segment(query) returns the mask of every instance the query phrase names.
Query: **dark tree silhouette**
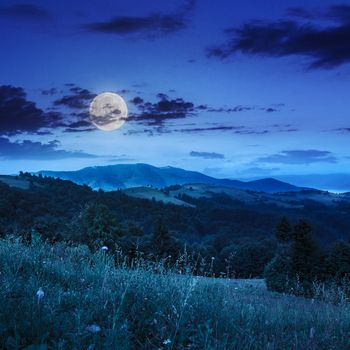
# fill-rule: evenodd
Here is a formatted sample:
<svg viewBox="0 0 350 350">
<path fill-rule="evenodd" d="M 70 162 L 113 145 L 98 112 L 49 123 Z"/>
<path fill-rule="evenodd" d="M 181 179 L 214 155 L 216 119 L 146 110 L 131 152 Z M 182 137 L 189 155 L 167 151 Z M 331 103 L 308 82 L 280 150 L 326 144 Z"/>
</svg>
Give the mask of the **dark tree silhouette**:
<svg viewBox="0 0 350 350">
<path fill-rule="evenodd" d="M 284 216 L 281 220 L 277 226 L 276 237 L 279 242 L 283 243 L 290 242 L 293 237 L 292 236 L 292 227 L 290 223 L 289 222 L 288 218 Z"/>
</svg>

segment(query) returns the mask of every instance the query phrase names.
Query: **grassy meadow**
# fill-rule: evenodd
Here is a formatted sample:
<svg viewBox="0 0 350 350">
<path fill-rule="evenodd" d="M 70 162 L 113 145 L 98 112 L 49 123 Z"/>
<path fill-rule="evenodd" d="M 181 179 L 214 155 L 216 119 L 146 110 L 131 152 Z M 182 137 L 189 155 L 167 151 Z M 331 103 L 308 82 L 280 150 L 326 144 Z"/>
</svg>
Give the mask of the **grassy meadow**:
<svg viewBox="0 0 350 350">
<path fill-rule="evenodd" d="M 28 245 L 15 238 L 0 240 L 0 349 L 89 349 L 276 349 L 282 350 L 293 349 L 350 349 L 350 306 L 345 299 L 334 303 L 319 299 L 310 299 L 268 292 L 262 280 L 235 280 L 193 276 L 189 274 L 179 274 L 165 268 L 163 263 L 150 265 L 141 259 L 135 260 L 132 267 L 127 267 L 122 258 L 116 260 L 107 252 L 101 251 L 93 254 L 84 246 L 71 247 L 63 244 L 50 245 L 39 240 Z M 41 286 L 45 296 L 37 294 Z"/>
</svg>

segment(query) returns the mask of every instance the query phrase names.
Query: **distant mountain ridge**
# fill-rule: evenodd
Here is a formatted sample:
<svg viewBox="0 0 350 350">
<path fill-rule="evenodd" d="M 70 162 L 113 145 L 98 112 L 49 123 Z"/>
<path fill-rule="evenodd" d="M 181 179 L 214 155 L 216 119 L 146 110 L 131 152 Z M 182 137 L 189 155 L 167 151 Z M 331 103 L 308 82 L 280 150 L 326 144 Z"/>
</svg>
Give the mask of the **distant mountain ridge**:
<svg viewBox="0 0 350 350">
<path fill-rule="evenodd" d="M 305 188 L 295 186 L 288 183 L 271 178 L 257 180 L 245 182 L 237 180 L 225 179 L 218 179 L 198 172 L 186 170 L 169 166 L 163 167 L 156 167 L 148 164 L 138 163 L 136 164 L 121 164 L 106 166 L 87 167 L 76 171 L 40 171 L 38 174 L 72 181 L 81 185 L 85 184 L 95 189 L 101 189 L 108 191 L 143 186 L 150 186 L 158 188 L 162 188 L 173 185 L 181 185 L 195 183 L 217 185 L 245 190 L 260 191 L 270 193 L 283 192 L 300 191 Z"/>
<path fill-rule="evenodd" d="M 297 175 L 280 175 L 276 177 L 280 180 L 287 182 L 291 182 L 297 186 L 302 184 L 303 186 L 310 187 L 315 187 L 319 189 L 324 190 L 335 192 L 350 192 L 350 175 L 345 173 L 332 173 L 330 174 L 319 174 Z"/>
</svg>

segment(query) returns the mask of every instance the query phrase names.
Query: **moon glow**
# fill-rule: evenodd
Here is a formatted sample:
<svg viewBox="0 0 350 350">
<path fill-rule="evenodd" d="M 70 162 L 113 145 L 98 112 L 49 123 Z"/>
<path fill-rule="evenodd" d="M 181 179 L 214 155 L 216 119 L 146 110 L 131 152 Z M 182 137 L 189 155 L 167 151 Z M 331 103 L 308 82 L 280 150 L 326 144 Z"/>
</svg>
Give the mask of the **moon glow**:
<svg viewBox="0 0 350 350">
<path fill-rule="evenodd" d="M 117 94 L 109 92 L 98 94 L 91 102 L 89 110 L 91 122 L 99 129 L 103 131 L 112 131 L 120 128 L 124 124 L 126 120 L 128 115 L 128 111 L 127 106 L 123 98 Z"/>
</svg>

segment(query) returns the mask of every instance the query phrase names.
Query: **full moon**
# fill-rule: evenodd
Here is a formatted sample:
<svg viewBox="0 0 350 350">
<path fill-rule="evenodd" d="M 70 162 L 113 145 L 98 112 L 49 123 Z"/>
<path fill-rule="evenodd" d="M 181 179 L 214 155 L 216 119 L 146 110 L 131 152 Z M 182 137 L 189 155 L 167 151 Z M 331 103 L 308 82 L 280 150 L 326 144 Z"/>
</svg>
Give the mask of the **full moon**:
<svg viewBox="0 0 350 350">
<path fill-rule="evenodd" d="M 91 122 L 99 129 L 105 131 L 112 131 L 120 128 L 124 124 L 126 120 L 128 115 L 128 111 L 127 106 L 123 98 L 119 95 L 115 93 L 110 92 L 106 92 L 98 95 L 94 98 L 90 105 L 89 111 L 90 115 Z"/>
</svg>

